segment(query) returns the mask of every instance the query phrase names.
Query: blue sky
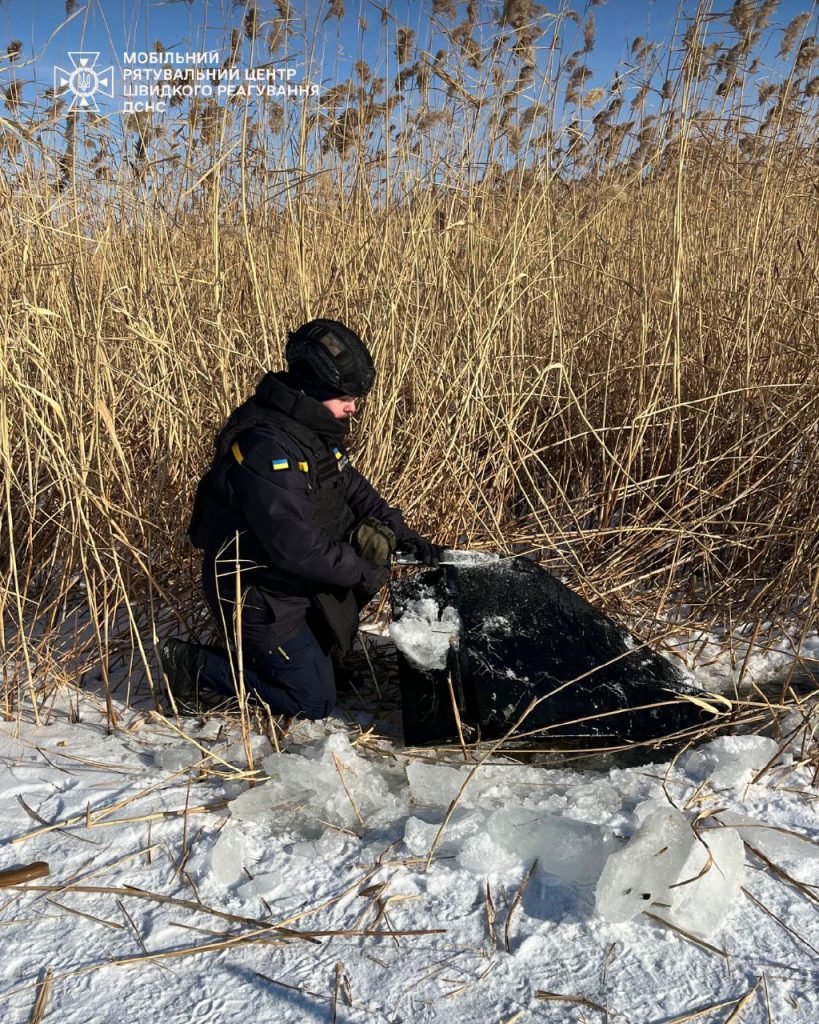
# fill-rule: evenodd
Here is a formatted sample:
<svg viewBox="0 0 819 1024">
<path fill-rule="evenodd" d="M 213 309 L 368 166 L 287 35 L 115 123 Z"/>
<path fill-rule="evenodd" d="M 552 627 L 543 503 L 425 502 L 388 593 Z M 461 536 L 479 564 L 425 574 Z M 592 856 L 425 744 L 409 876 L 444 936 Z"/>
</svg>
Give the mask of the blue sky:
<svg viewBox="0 0 819 1024">
<path fill-rule="evenodd" d="M 76 13 L 67 21 L 64 0 L 0 0 L 0 53 L 13 38 L 23 41 L 23 53 L 13 73 L 23 81 L 23 97 L 30 101 L 52 83 L 54 65 L 69 66 L 67 55 L 70 50 L 100 51 L 100 66 L 114 65 L 116 84 L 121 83 L 121 64 L 125 50 L 150 49 L 158 38 L 168 50 L 219 48 L 223 54 L 230 29 L 241 25 L 244 9 L 228 0 L 195 0 L 191 2 L 148 0 L 92 0 L 76 4 Z M 341 25 L 335 18 L 323 20 L 328 4 L 317 0 L 297 0 L 292 5 L 298 19 L 317 29 L 317 62 L 325 87 L 349 77 L 356 60 L 363 58 L 391 82 L 397 70 L 392 44 L 395 24 L 404 24 L 417 32 L 420 45 L 433 51 L 446 44 L 443 37 L 430 37 L 430 4 L 416 0 L 387 0 L 391 17 L 389 46 L 385 47 L 378 6 L 366 0 L 345 3 L 346 12 Z M 661 43 L 673 33 L 677 5 L 669 0 L 610 0 L 593 8 L 597 23 L 597 42 L 588 62 L 594 73 L 589 86 L 609 82 L 619 60 L 627 56 L 631 41 L 638 35 Z M 773 61 L 781 31 L 794 15 L 811 7 L 810 0 L 782 0 L 768 31 L 773 39 L 768 54 Z M 486 23 L 502 4 L 481 0 L 480 19 Z M 258 7 L 263 21 L 275 17 L 275 6 L 270 0 L 262 0 Z M 302 54 L 294 53 L 286 63 L 303 69 Z M 577 1 L 573 6 L 583 17 L 589 5 Z M 716 10 L 730 10 L 730 1 L 714 2 Z M 8 77 L 9 65 L 4 61 L 0 84 Z M 366 32 L 360 31 L 360 16 L 369 23 Z M 464 16 L 466 4 L 458 3 L 459 20 Z M 582 25 L 578 29 L 578 46 L 582 46 Z M 545 4 L 547 10 L 557 10 L 557 4 Z M 265 50 L 256 64 L 268 58 Z"/>
</svg>

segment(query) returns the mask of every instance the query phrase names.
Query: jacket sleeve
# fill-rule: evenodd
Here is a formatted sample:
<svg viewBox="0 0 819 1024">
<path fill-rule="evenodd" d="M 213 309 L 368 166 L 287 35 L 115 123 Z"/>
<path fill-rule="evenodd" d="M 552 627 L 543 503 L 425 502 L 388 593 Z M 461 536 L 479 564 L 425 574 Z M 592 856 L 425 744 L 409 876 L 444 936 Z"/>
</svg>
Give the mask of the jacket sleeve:
<svg viewBox="0 0 819 1024">
<path fill-rule="evenodd" d="M 307 474 L 297 469 L 299 456 L 282 445 L 271 446 L 269 439 L 258 440 L 258 434 L 255 439 L 239 438 L 243 461 L 230 468 L 229 479 L 233 494 L 251 530 L 263 548 L 272 566 L 296 577 L 318 584 L 352 587 L 365 582 L 372 569 L 349 544 L 333 541 L 314 521 Z M 272 469 L 272 461 L 287 461 L 288 467 L 278 470 Z"/>
<path fill-rule="evenodd" d="M 399 544 L 415 534 L 407 525 L 400 510 L 389 505 L 363 475 L 350 464 L 344 471 L 345 481 L 345 500 L 358 521 L 367 517 L 372 517 L 387 524 L 393 531 Z"/>
</svg>

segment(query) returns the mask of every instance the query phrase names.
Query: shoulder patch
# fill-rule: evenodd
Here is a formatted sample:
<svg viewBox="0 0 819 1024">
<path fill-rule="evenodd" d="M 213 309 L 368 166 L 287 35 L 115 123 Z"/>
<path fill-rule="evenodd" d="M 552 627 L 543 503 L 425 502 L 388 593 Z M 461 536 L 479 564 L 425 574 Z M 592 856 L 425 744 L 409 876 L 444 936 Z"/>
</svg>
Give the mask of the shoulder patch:
<svg viewBox="0 0 819 1024">
<path fill-rule="evenodd" d="M 290 460 L 287 458 L 283 458 L 275 458 L 271 460 L 271 469 L 274 471 L 286 470 L 290 469 Z"/>
</svg>

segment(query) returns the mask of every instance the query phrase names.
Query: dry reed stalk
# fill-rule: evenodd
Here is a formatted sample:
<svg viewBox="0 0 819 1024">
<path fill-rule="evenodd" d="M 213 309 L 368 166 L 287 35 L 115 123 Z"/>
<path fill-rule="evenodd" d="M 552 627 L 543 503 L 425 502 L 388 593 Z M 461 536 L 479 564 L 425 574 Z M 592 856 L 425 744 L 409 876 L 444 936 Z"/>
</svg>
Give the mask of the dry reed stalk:
<svg viewBox="0 0 819 1024">
<path fill-rule="evenodd" d="M 29 1019 L 29 1024 L 40 1024 L 45 1015 L 52 985 L 53 975 L 50 969 L 45 972 L 44 977 L 38 985 L 37 995 Z"/>
<path fill-rule="evenodd" d="M 538 863 L 536 857 L 529 870 L 522 880 L 516 892 L 509 909 L 504 926 L 504 948 L 507 953 L 511 953 L 510 934 L 511 921 L 515 910 L 525 894 Z"/>
<path fill-rule="evenodd" d="M 457 703 L 450 670 L 447 674 L 447 685 L 454 719 L 463 756 L 464 761 L 468 761 L 469 757 L 464 737 L 460 713 Z"/>
<path fill-rule="evenodd" d="M 344 767 L 337 755 L 333 751 L 333 761 L 342 786 L 355 815 L 361 827 L 366 829 L 366 824 L 357 805 L 354 800 L 349 790 L 344 777 Z"/>
<path fill-rule="evenodd" d="M 48 864 L 44 862 L 39 861 L 20 867 L 0 871 L 0 888 L 19 885 L 36 878 L 44 877 L 48 875 L 50 870 Z"/>
<path fill-rule="evenodd" d="M 542 990 L 536 990 L 535 994 L 535 998 L 540 1001 L 553 1002 L 562 1002 L 585 1007 L 596 1010 L 603 1013 L 607 1013 L 606 1008 L 587 997 L 580 995 L 563 994 L 550 992 Z"/>
</svg>

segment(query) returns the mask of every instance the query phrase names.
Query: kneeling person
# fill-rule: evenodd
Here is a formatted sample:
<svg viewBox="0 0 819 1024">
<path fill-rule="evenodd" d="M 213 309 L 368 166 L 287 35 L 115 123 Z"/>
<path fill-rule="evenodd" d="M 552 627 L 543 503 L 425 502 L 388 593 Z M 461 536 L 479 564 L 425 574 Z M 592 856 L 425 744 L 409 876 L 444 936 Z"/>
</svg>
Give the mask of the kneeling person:
<svg viewBox="0 0 819 1024">
<path fill-rule="evenodd" d="M 408 528 L 399 509 L 390 506 L 352 465 L 345 447 L 351 415 L 372 386 L 375 370 L 369 351 L 355 332 L 338 322 L 319 318 L 290 333 L 285 351 L 288 370 L 265 374 L 252 397 L 234 410 L 216 437 L 213 462 L 197 488 L 189 531 L 193 544 L 203 550 L 202 579 L 206 599 L 232 653 L 175 639 L 165 640 L 159 653 L 173 697 L 188 704 L 198 686 L 226 695 L 235 694 L 236 656 L 241 649 L 245 687 L 266 702 L 274 714 L 324 718 L 335 704 L 336 690 L 331 651 L 348 652 L 357 630 L 359 610 L 388 581 L 390 556 L 397 547 L 428 564 L 437 564 L 441 549 Z"/>
</svg>

